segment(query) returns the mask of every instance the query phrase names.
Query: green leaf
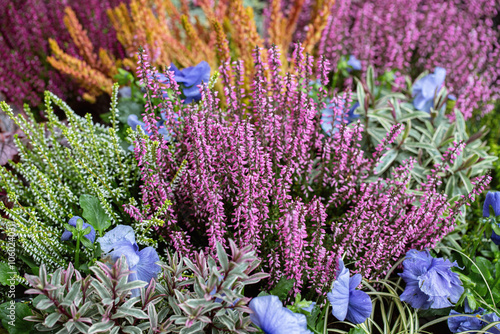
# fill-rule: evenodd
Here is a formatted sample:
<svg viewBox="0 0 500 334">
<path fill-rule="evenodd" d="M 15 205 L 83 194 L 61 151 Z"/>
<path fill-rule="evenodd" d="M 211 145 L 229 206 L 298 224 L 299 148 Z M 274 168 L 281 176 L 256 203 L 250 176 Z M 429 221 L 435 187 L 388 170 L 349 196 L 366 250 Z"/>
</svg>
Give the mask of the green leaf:
<svg viewBox="0 0 500 334">
<path fill-rule="evenodd" d="M 368 89 L 372 96 L 373 94 L 374 96 L 374 89 L 375 85 L 374 80 L 374 71 L 372 66 L 370 65 L 367 70 L 366 77 L 367 81 L 367 85 Z"/>
<path fill-rule="evenodd" d="M 89 328 L 88 333 L 89 334 L 91 334 L 101 332 L 105 332 L 111 330 L 114 325 L 114 322 L 112 321 L 108 321 L 106 322 L 101 322 L 94 324 Z"/>
<path fill-rule="evenodd" d="M 478 256 L 475 260 L 476 265 L 478 266 L 487 281 L 490 281 L 492 278 L 490 267 L 493 269 L 491 262 L 487 259 L 483 257 Z M 472 266 L 472 271 L 478 273 L 476 266 Z"/>
<path fill-rule="evenodd" d="M 348 334 L 365 334 L 365 331 L 363 329 L 356 327 L 354 327 L 349 330 Z"/>
<path fill-rule="evenodd" d="M 109 217 L 106 214 L 101 205 L 99 200 L 95 197 L 87 194 L 80 195 L 80 205 L 84 211 L 82 215 L 86 220 L 90 224 L 97 230 L 102 232 L 108 228 L 111 224 Z"/>
<path fill-rule="evenodd" d="M 148 318 L 147 314 L 143 311 L 139 309 L 133 308 L 128 308 L 121 306 L 117 311 L 111 318 L 112 319 L 123 318 L 127 316 L 130 316 L 137 319 L 146 319 Z"/>
<path fill-rule="evenodd" d="M 474 154 L 466 160 L 461 166 L 460 168 L 462 169 L 466 169 L 470 167 L 476 163 L 478 161 L 479 157 L 477 154 Z"/>
<path fill-rule="evenodd" d="M 385 153 L 380 160 L 378 164 L 375 168 L 375 173 L 378 174 L 382 173 L 390 167 L 392 163 L 396 158 L 398 154 L 398 153 L 395 149 L 391 149 Z"/>
<path fill-rule="evenodd" d="M 425 112 L 418 111 L 414 111 L 410 113 L 405 115 L 398 119 L 398 122 L 402 122 L 413 119 L 422 117 L 424 118 L 428 118 L 429 116 L 429 114 Z"/>
<path fill-rule="evenodd" d="M 467 137 L 465 121 L 461 111 L 457 109 L 455 109 L 455 111 L 457 130 L 460 137 L 457 139 L 461 140 L 465 139 Z"/>
<path fill-rule="evenodd" d="M 77 232 L 77 229 L 74 227 L 68 224 L 64 224 L 65 229 L 74 234 Z"/>
<path fill-rule="evenodd" d="M 285 300 L 288 295 L 289 291 L 293 288 L 295 281 L 294 279 L 286 279 L 286 278 L 282 276 L 277 284 L 270 292 L 271 295 L 274 295 L 278 297 L 281 301 Z"/>
<path fill-rule="evenodd" d="M 53 327 L 61 317 L 62 315 L 62 314 L 55 312 L 46 317 L 44 322 L 45 326 L 46 326 L 49 328 Z"/>
<path fill-rule="evenodd" d="M 357 85 L 357 99 L 364 113 L 364 106 L 363 108 L 365 101 L 365 94 L 363 86 L 360 82 Z"/>
<path fill-rule="evenodd" d="M 463 172 L 459 172 L 458 174 L 464 185 L 468 193 L 472 192 L 473 186 L 470 181 L 468 177 L 464 175 L 464 173 Z"/>
<path fill-rule="evenodd" d="M 93 244 L 85 237 L 82 237 L 80 240 L 81 242 L 86 248 L 91 249 L 93 248 Z"/>
<path fill-rule="evenodd" d="M 139 327 L 133 326 L 128 326 L 123 329 L 123 333 L 137 334 L 141 334 L 143 333 Z"/>
<path fill-rule="evenodd" d="M 498 235 L 500 235 L 500 227 L 497 223 L 493 222 L 491 225 L 494 232 Z"/>
<path fill-rule="evenodd" d="M 216 246 L 217 252 L 217 256 L 224 272 L 228 272 L 229 270 L 229 264 L 228 257 L 225 251 L 220 242 L 217 242 Z"/>
<path fill-rule="evenodd" d="M 477 308 L 477 306 L 476 301 L 474 297 L 470 291 L 468 291 L 467 294 L 467 301 L 469 306 L 472 310 L 476 310 Z"/>
<path fill-rule="evenodd" d="M 207 324 L 200 321 L 195 323 L 190 327 L 189 328 L 185 327 L 182 330 L 181 328 L 180 334 L 202 333 L 203 332 L 202 330 L 206 325 Z"/>
<path fill-rule="evenodd" d="M 18 284 L 15 279 L 16 276 L 20 276 L 16 268 L 12 265 L 2 262 L 0 262 L 0 284 L 5 286 L 16 285 Z"/>
<path fill-rule="evenodd" d="M 25 317 L 33 315 L 28 305 L 23 303 L 15 303 L 12 299 L 11 301 L 4 303 L 0 305 L 0 317 L 3 327 L 11 334 L 25 334 L 32 333 L 34 324 L 35 323 L 23 320 Z"/>
<path fill-rule="evenodd" d="M 449 198 L 454 196 L 454 194 L 456 186 L 456 179 L 455 175 L 451 175 L 448 180 L 445 188 L 445 192 L 448 197 Z"/>
</svg>

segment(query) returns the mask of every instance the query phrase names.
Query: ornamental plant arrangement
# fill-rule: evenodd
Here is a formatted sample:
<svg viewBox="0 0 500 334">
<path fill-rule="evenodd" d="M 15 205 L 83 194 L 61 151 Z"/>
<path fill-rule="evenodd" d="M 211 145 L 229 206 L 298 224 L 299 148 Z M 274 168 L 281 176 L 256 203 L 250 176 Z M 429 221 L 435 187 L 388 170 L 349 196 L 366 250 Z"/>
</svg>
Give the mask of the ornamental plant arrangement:
<svg viewBox="0 0 500 334">
<path fill-rule="evenodd" d="M 245 82 L 235 73 L 242 73 L 243 64 L 226 62 L 219 69 L 220 79 L 224 84 L 227 107 L 221 109 L 217 93 L 212 89 L 213 81 L 200 86 L 201 102 L 197 104 L 182 103 L 182 91 L 176 81 L 174 72 L 159 74 L 143 52 L 139 54 L 138 76 L 146 88 L 147 103 L 143 121 L 145 132 L 138 125 L 134 134 L 134 154 L 141 170 L 142 205 L 128 205 L 126 210 L 139 224 L 154 217 L 166 222 L 163 226 L 155 226 L 150 230 L 185 256 L 201 249 L 212 254 L 218 241 L 224 246 L 228 237 L 234 239 L 236 244 L 251 245 L 262 260 L 262 268 L 270 274 L 267 284 L 273 288 L 281 278 L 293 281 L 292 292 L 323 296 L 331 288 L 340 255 L 353 264 L 354 271 L 366 278 L 376 278 L 385 273 L 409 250 L 432 247 L 452 229 L 460 207 L 489 182 L 489 177 L 474 178 L 472 193 L 459 196 L 455 203 L 437 190 L 441 183 L 441 176 L 453 163 L 463 149 L 462 143 L 451 143 L 425 182 L 415 187 L 416 192 L 407 192 L 411 171 L 417 160 L 411 158 L 393 169 L 389 177 L 375 176 L 377 166 L 391 147 L 400 140 L 404 126 L 399 123 L 392 126 L 386 135 L 370 153 L 361 149 L 364 128 L 361 122 L 346 124 L 350 100 L 349 94 L 334 98 L 334 119 L 340 118 L 342 122 L 333 122 L 334 131 L 325 134 L 321 125 L 321 112 L 326 106 L 327 93 L 321 86 L 316 94 L 308 83 L 313 74 L 313 61 L 298 44 L 293 53 L 294 64 L 284 67 L 293 67 L 296 74 L 282 72 L 280 50 L 273 46 L 264 57 L 261 49 L 254 49 L 254 65 L 256 69 L 252 84 L 251 103 L 246 104 L 240 88 Z M 317 65 L 316 75 L 323 87 L 328 83 L 326 62 L 322 59 Z M 165 203 L 172 203 L 164 211 Z"/>
<path fill-rule="evenodd" d="M 363 276 L 370 279 L 382 277 L 408 250 L 431 247 L 452 229 L 460 206 L 473 198 L 471 194 L 462 195 L 452 207 L 444 195 L 437 192 L 442 172 L 448 168 L 462 151 L 462 145 L 454 143 L 443 153 L 441 162 L 416 192 L 408 193 L 413 158 L 394 167 L 388 177 L 381 176 L 379 167 L 389 147 L 400 140 L 404 126 L 396 122 L 368 155 L 365 151 L 362 121 L 348 123 L 355 114 L 348 95 L 327 99 L 327 62 L 319 61 L 316 76 L 320 81 L 316 92 L 309 82 L 313 75 L 313 61 L 298 44 L 293 55 L 295 74 L 282 74 L 278 47 L 268 49 L 267 64 L 263 62 L 260 48 L 254 51 L 254 65 L 258 70 L 252 85 L 252 103 L 246 103 L 237 87 L 245 83 L 232 73 L 242 73 L 242 62 L 220 66 L 220 75 L 209 77 L 209 66 L 201 65 L 180 71 L 175 68 L 162 75 L 149 65 L 146 53 L 140 53 L 138 74 L 145 86 L 147 104 L 145 118 L 129 117 L 129 123 L 135 128 L 133 150 L 142 178 L 140 203 L 131 195 L 113 198 L 122 192 L 95 192 L 97 197 L 81 194 L 79 200 L 83 218 L 74 214 L 79 212 L 77 203 L 72 209 L 72 218 L 53 227 L 62 240 L 76 242 L 76 248 L 66 246 L 66 253 L 83 272 L 91 270 L 98 277 L 100 272 L 92 266 L 99 257 L 115 271 L 113 280 L 128 282 L 121 299 L 126 305 L 128 296 L 139 297 L 143 282 L 149 283 L 157 277 L 159 256 L 155 249 L 162 245 L 175 250 L 188 259 L 222 252 L 230 239 L 254 252 L 258 260 L 252 267 L 269 271 L 269 278 L 260 284 L 260 288 L 277 288 L 281 282 L 289 282 L 292 295 L 304 294 L 308 300 L 315 299 L 317 304 L 329 302 L 333 317 L 356 324 L 364 323 L 372 312 L 368 295 L 356 289 Z M 96 130 L 89 117 L 84 121 L 75 116 L 63 102 L 47 92 L 47 107 L 51 129 L 49 139 L 62 128 L 63 137 L 51 140 L 46 152 L 66 137 L 73 138 L 68 148 L 60 147 L 67 157 L 87 151 L 93 151 L 90 167 L 79 166 L 96 177 L 88 186 L 102 182 L 99 162 L 103 159 L 96 140 L 112 143 L 114 152 L 108 157 L 119 171 L 130 155 L 119 143 L 115 128 Z M 235 315 L 234 321 L 245 327 L 244 313 L 255 312 L 249 320 L 267 332 L 273 332 L 276 324 L 263 314 L 276 314 L 278 318 L 289 319 L 305 332 L 317 326 L 309 325 L 301 308 L 285 308 L 272 297 L 258 299 Z M 195 330 L 195 322 L 206 323 L 198 303 L 183 309 L 188 315 L 186 319 L 174 311 L 176 323 Z M 30 136 L 32 144 L 45 142 L 47 134 L 37 129 L 34 122 L 17 118 L 27 133 L 38 133 L 38 137 Z M 109 325 L 109 314 L 102 311 L 95 320 L 84 321 L 79 331 Z M 217 79 L 227 83 L 226 95 L 227 107 L 221 109 L 214 86 Z M 70 128 L 59 123 L 51 108 L 51 100 L 67 112 Z M 50 310 L 42 322 L 44 327 L 53 327 L 66 313 Z M 474 194 L 478 192 L 489 182 L 489 176 L 472 180 Z M 41 234 L 41 242 L 31 242 L 36 247 L 43 245 L 46 254 L 58 253 Z M 111 183 L 93 187 L 111 190 L 110 184 L 125 185 L 130 181 L 109 179 Z M 115 226 L 128 215 L 134 219 L 133 227 Z M 116 86 L 111 112 L 112 125 L 116 126 Z M 89 134 L 88 142 L 70 134 L 78 129 Z M 456 303 L 459 292 L 452 291 L 441 298 Z M 351 262 L 356 275 L 351 277 L 341 258 Z M 117 328 L 134 327 L 135 322 L 113 323 Z M 38 287 L 37 279 L 28 276 L 23 283 Z M 181 277 L 191 270 L 198 277 L 206 277 L 191 267 L 180 272 Z M 321 310 L 308 301 L 309 314 Z M 32 255 L 37 263 L 46 263 L 44 256 Z M 63 266 L 64 257 L 52 263 L 53 268 Z M 410 234 L 401 232 L 403 223 L 411 226 Z M 55 162 L 48 165 L 47 172 L 61 165 Z M 47 208 L 47 200 L 40 200 L 39 208 Z M 200 287 L 212 296 L 211 286 Z M 39 280 L 48 275 L 45 271 L 39 271 Z M 132 199 L 130 204 L 121 207 L 127 197 Z M 82 284 L 73 291 L 85 292 Z M 228 277 L 224 274 L 214 276 L 216 280 Z M 166 248 L 161 257 L 168 257 L 170 252 Z M 126 266 L 117 260 L 125 256 Z M 33 305 L 43 312 L 45 305 Z M 72 312 L 71 317 L 80 317 L 78 311 Z M 324 113 L 328 101 L 331 112 Z M 42 150 L 31 157 L 44 156 Z M 89 267 L 78 265 L 85 259 Z M 16 189 L 22 190 L 26 185 L 18 184 Z M 97 264 L 102 271 L 109 266 Z M 18 142 L 21 152 L 28 151 Z M 450 275 L 457 288 L 461 285 Z M 56 173 L 46 179 L 58 179 Z M 33 181 L 27 189 L 36 189 Z M 37 193 L 51 193 L 43 188 Z M 20 210 L 10 210 L 12 217 Z M 197 95 L 192 86 L 199 86 Z M 138 242 L 147 247 L 140 250 Z M 169 305 L 181 303 L 181 298 Z M 24 222 L 19 215 L 17 224 Z"/>
</svg>

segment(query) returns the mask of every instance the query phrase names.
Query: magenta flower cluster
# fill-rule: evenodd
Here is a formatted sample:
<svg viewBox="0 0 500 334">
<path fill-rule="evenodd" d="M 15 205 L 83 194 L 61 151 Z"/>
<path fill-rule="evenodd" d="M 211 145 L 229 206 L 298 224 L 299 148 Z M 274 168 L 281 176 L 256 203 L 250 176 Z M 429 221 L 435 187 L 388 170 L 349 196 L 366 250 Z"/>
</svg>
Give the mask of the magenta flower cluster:
<svg viewBox="0 0 500 334">
<path fill-rule="evenodd" d="M 78 56 L 78 52 L 63 21 L 65 15 L 64 8 L 68 5 L 68 1 L 62 0 L 48 1 L 26 0 L 24 1 L 0 1 L 0 60 L 0 92 L 8 102 L 20 107 L 26 102 L 35 107 L 42 102 L 43 92 L 49 90 L 60 97 L 65 97 L 71 92 L 77 92 L 78 88 L 45 61 L 50 52 L 48 38 L 54 38 L 60 45 L 64 45 L 65 52 L 73 56 Z M 93 42 L 97 50 L 101 48 L 113 51 L 118 57 L 123 52 L 118 42 L 112 26 L 107 16 L 106 10 L 121 4 L 121 0 L 90 0 L 85 2 L 71 1 L 71 6 L 77 15 L 80 22 L 86 29 L 89 37 Z"/>
<path fill-rule="evenodd" d="M 386 70 L 397 69 L 404 84 L 403 75 L 409 74 L 414 78 L 424 70 L 433 71 L 436 66 L 445 68 L 448 73 L 446 85 L 457 98 L 457 107 L 463 112 L 466 119 L 471 117 L 473 110 L 480 108 L 483 113 L 491 111 L 493 107 L 492 103 L 484 105 L 498 98 L 500 87 L 498 80 L 500 72 L 500 50 L 498 46 L 499 35 L 494 20 L 498 12 L 498 5 L 496 0 L 452 0 L 448 1 L 436 0 L 363 0 L 359 1 L 347 0 L 338 0 L 333 7 L 328 25 L 323 34 L 319 49 L 332 63 L 337 63 L 342 56 L 353 55 L 361 61 L 365 70 L 372 63 L 380 75 Z M 302 27 L 308 22 L 310 9 L 315 2 L 307 2 L 301 17 Z M 299 29 L 297 39 L 304 38 L 306 31 Z"/>
<path fill-rule="evenodd" d="M 321 87 L 314 99 L 310 82 L 316 69 L 316 79 L 327 85 L 328 62 L 321 60 L 316 64 L 297 46 L 293 54 L 295 74 L 282 73 L 280 51 L 275 47 L 269 48 L 265 63 L 260 50 L 256 49 L 254 56 L 256 71 L 251 84 L 251 96 L 244 96 L 244 68 L 241 62 L 223 64 L 219 69 L 224 87 L 223 96 L 226 108 L 222 108 L 217 92 L 200 84 L 201 103 L 185 105 L 181 103 L 181 92 L 172 72 L 164 74 L 170 79 L 159 84 L 156 71 L 149 63 L 146 54 L 139 54 L 138 76 L 147 88 L 145 97 L 149 100 L 142 118 L 151 136 L 136 139 L 134 153 L 141 170 L 143 207 L 126 206 L 126 212 L 139 221 L 148 220 L 169 200 L 172 204 L 161 217 L 166 223 L 159 231 L 176 250 L 189 254 L 200 248 L 214 253 L 217 241 L 225 245 L 230 237 L 242 245 L 252 245 L 262 260 L 264 269 L 271 274 L 269 283 L 273 284 L 282 277 L 295 280 L 295 291 L 310 285 L 320 293 L 328 292 L 335 277 L 338 256 L 345 254 L 347 260 L 356 260 L 353 270 L 367 278 L 374 278 L 385 272 L 410 249 L 431 247 L 453 228 L 453 220 L 459 209 L 449 206 L 446 196 L 435 190 L 440 182 L 437 175 L 458 153 L 458 147 L 453 148 L 442 165 L 436 165 L 436 174 L 430 175 L 421 197 L 408 193 L 407 186 L 414 161 L 410 161 L 395 170 L 392 179 L 379 178 L 374 182 L 367 182 L 381 157 L 393 144 L 403 127 L 397 124 L 372 154 L 363 151 L 360 144 L 364 129 L 360 123 L 337 122 L 331 136 L 325 136 L 321 128 L 321 112 L 328 102 L 333 102 L 333 117 L 347 119 L 351 101 L 349 93 L 326 102 L 327 92 Z M 160 134 L 164 126 L 172 136 L 169 142 Z M 475 192 L 480 191 L 489 178 L 477 181 Z M 165 116 L 165 123 L 158 128 L 161 113 Z M 166 98 L 163 93 L 167 88 L 171 93 Z M 460 200 L 460 206 L 469 198 Z"/>
</svg>

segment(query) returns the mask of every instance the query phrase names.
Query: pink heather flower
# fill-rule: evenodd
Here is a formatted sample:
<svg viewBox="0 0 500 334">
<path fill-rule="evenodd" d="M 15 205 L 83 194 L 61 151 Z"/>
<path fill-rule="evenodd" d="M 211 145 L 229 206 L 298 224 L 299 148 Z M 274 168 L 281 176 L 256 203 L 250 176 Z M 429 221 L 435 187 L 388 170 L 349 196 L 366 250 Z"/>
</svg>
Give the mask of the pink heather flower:
<svg viewBox="0 0 500 334">
<path fill-rule="evenodd" d="M 255 75 L 246 79 L 243 62 L 224 63 L 219 70 L 224 87 L 222 97 L 205 85 L 200 86 L 201 99 L 198 104 L 181 104 L 182 92 L 171 71 L 164 74 L 169 78 L 163 84 L 159 84 L 157 70 L 150 65 L 146 54 L 139 54 L 138 76 L 145 86 L 147 103 L 143 117 L 145 130 L 152 135 L 135 143 L 134 153 L 141 172 L 142 206 L 126 206 L 126 212 L 139 221 L 155 217 L 163 220 L 166 224 L 157 230 L 173 248 L 187 255 L 201 249 L 214 255 L 217 242 L 226 245 L 229 237 L 241 245 L 251 245 L 262 261 L 261 266 L 270 273 L 268 284 L 272 286 L 282 277 L 294 280 L 293 294 L 310 287 L 320 294 L 329 293 L 337 268 L 337 258 L 343 253 L 348 260 L 357 259 L 352 270 L 369 279 L 379 277 L 411 249 L 431 247 L 452 230 L 459 207 L 472 199 L 489 181 L 488 177 L 474 180 L 474 191 L 451 207 L 446 196 L 439 191 L 440 174 L 461 151 L 463 143 L 454 144 L 417 194 L 407 190 L 415 160 L 410 159 L 394 169 L 390 177 L 371 180 L 380 157 L 397 144 L 396 139 L 404 126 L 395 124 L 375 151 L 365 152 L 361 146 L 364 130 L 362 122 L 333 122 L 331 135 L 327 136 L 322 129 L 321 112 L 326 107 L 327 93 L 323 87 L 327 81 L 328 62 L 321 58 L 315 67 L 298 44 L 293 54 L 294 74 L 283 72 L 279 50 L 275 46 L 268 50 L 266 63 L 259 48 L 254 51 Z M 335 114 L 347 118 L 350 92 L 335 97 L 335 101 L 346 101 L 345 105 L 336 102 Z M 159 132 L 160 114 L 164 119 L 164 127 L 173 137 L 168 143 Z M 321 80 L 321 85 L 315 97 L 309 82 L 314 79 Z M 173 203 L 158 216 L 166 201 Z M 162 95 L 165 88 L 172 92 L 167 96 Z M 226 108 L 222 108 L 219 98 L 225 100 Z"/>
</svg>

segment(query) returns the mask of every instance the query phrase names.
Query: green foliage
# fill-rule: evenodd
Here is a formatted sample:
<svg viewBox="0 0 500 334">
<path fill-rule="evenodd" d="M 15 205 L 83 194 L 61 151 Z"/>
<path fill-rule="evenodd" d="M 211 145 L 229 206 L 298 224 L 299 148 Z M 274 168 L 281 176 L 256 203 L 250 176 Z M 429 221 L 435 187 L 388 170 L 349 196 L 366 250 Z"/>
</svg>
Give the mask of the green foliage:
<svg viewBox="0 0 500 334">
<path fill-rule="evenodd" d="M 116 132 L 118 112 L 116 108 L 117 88 L 115 85 L 111 108 L 111 127 L 105 127 L 94 123 L 89 115 L 84 118 L 79 117 L 60 99 L 50 92 L 45 92 L 45 115 L 48 121 L 41 123 L 37 122 L 30 110 L 26 107 L 26 117 L 14 115 L 11 109 L 5 102 L 1 102 L 0 108 L 12 118 L 25 134 L 27 138 L 26 145 L 16 138 L 21 159 L 20 163 L 9 162 L 10 165 L 0 168 L 0 187 L 7 192 L 9 204 L 0 203 L 0 207 L 8 217 L 1 220 L 2 228 L 14 224 L 18 239 L 16 241 L 18 256 L 31 257 L 36 264 L 44 263 L 50 269 L 67 264 L 69 254 L 73 254 L 72 244 L 61 241 L 61 235 L 69 218 L 75 215 L 82 215 L 79 205 L 79 197 L 85 194 L 92 194 L 96 199 L 103 211 L 91 213 L 89 200 L 82 200 L 83 214 L 92 223 L 100 223 L 99 228 L 104 228 L 107 223 L 100 220 L 107 216 L 111 224 L 130 221 L 128 214 L 124 213 L 122 203 L 138 193 L 138 170 L 131 153 L 121 147 L 121 141 Z M 64 113 L 66 120 L 62 122 L 55 114 L 54 105 L 60 108 Z M 7 243 L 0 240 L 0 247 L 5 250 Z"/>
<path fill-rule="evenodd" d="M 492 242 L 487 242 L 484 248 L 491 251 L 481 251 L 485 257 L 475 253 L 476 247 L 470 257 L 464 252 L 455 250 L 453 257 L 459 265 L 465 267 L 459 274 L 464 286 L 465 291 L 458 303 L 460 306 L 466 298 L 471 310 L 480 307 L 494 312 L 498 310 L 497 305 L 500 305 L 500 252 L 497 245 Z"/>
<path fill-rule="evenodd" d="M 89 195 L 85 194 L 80 196 L 80 205 L 83 210 L 82 216 L 86 219 L 89 224 L 93 226 L 95 230 L 99 233 L 99 236 L 102 236 L 104 231 L 108 228 L 111 224 L 110 220 L 106 213 L 102 207 L 100 201 L 96 197 Z"/>
<path fill-rule="evenodd" d="M 256 283 L 268 275 L 263 273 L 251 274 L 260 263 L 250 247 L 239 249 L 230 241 L 231 256 L 230 257 L 219 243 L 217 250 L 217 260 L 200 252 L 194 254 L 192 261 L 177 254 L 167 256 L 167 261 L 160 264 L 163 270 L 163 275 L 159 282 L 152 280 L 146 290 L 143 288 L 147 283 L 140 281 L 127 282 L 129 273 L 124 256 L 111 267 L 98 261 L 91 269 L 94 275 L 83 278 L 70 264 L 66 270 L 58 269 L 52 274 L 47 274 L 45 267 L 42 265 L 38 276 L 25 275 L 32 288 L 25 293 L 40 294 L 33 302 L 35 314 L 25 319 L 36 322 L 35 328 L 39 331 L 60 331 L 60 333 L 95 333 L 104 331 L 111 333 L 198 333 L 202 332 L 219 333 L 235 332 L 244 333 L 255 331 L 250 325 L 247 305 L 249 298 L 244 297 L 242 292 L 245 286 Z M 131 297 L 131 290 L 141 288 L 139 297 Z"/>
<path fill-rule="evenodd" d="M 407 88 L 401 93 L 391 92 L 390 85 L 382 84 L 376 87 L 374 83 L 373 71 L 370 67 L 367 72 L 365 80 L 358 82 L 355 98 L 360 104 L 356 111 L 361 117 L 361 122 L 365 124 L 367 137 L 364 143 L 370 151 L 379 144 L 394 124 L 403 124 L 406 128 L 398 137 L 393 148 L 385 154 L 377 168 L 379 172 L 379 176 L 390 177 L 390 168 L 399 166 L 404 160 L 413 157 L 417 162 L 412 171 L 413 181 L 409 188 L 414 190 L 420 184 L 425 183 L 435 164 L 442 163 L 443 154 L 456 142 L 462 142 L 466 145 L 462 154 L 458 156 L 448 170 L 441 173 L 442 188 L 451 200 L 458 196 L 468 194 L 472 189 L 471 179 L 485 174 L 492 166 L 497 157 L 489 154 L 487 145 L 483 140 L 485 133 L 484 129 L 470 136 L 467 132 L 465 122 L 461 112 L 456 109 L 452 111 L 446 104 L 448 94 L 446 88 L 441 89 L 435 98 L 434 109 L 429 113 L 416 110 L 412 103 L 412 82 L 407 78 Z M 454 121 L 450 121 L 450 113 L 453 113 Z"/>
<path fill-rule="evenodd" d="M 287 298 L 295 283 L 295 279 L 286 279 L 283 275 L 279 280 L 275 287 L 270 291 L 270 294 L 273 295 L 278 296 L 281 301 L 283 301 Z"/>
<path fill-rule="evenodd" d="M 33 328 L 34 324 L 22 319 L 26 317 L 32 315 L 30 308 L 27 304 L 21 303 L 15 303 L 12 299 L 12 301 L 7 302 L 0 305 L 0 319 L 3 326 L 10 334 L 27 334 L 31 333 Z"/>
</svg>

